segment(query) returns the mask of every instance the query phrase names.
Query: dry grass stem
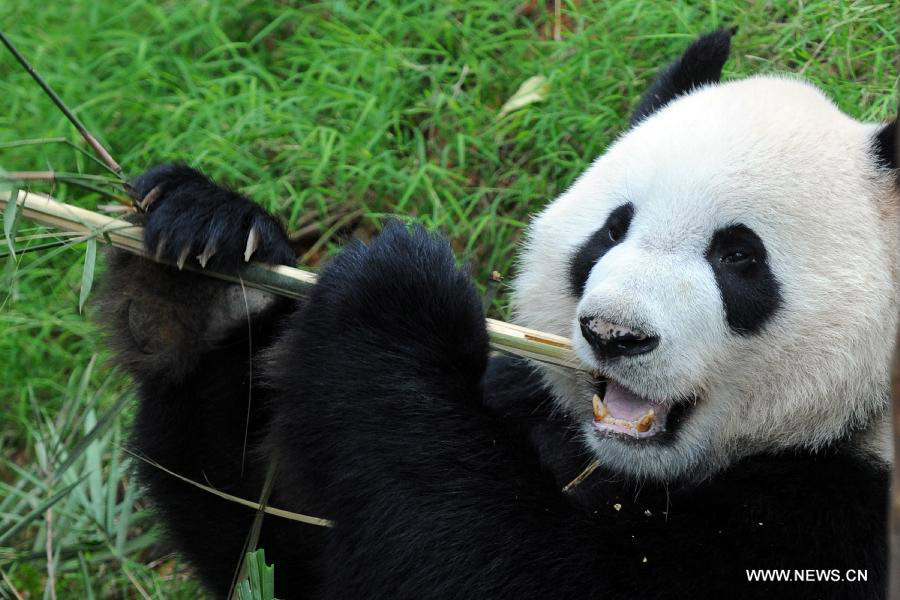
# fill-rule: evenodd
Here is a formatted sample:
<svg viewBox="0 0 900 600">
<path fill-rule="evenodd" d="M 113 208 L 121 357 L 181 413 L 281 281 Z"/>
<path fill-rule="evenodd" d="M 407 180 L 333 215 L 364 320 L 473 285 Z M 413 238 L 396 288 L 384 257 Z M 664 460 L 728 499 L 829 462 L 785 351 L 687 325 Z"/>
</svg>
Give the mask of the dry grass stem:
<svg viewBox="0 0 900 600">
<path fill-rule="evenodd" d="M 563 487 L 562 492 L 567 493 L 569 492 L 579 485 L 593 473 L 600 465 L 600 460 L 594 460 L 574 479 L 570 483 Z"/>
<path fill-rule="evenodd" d="M 0 40 L 10 51 L 21 65 L 63 113 L 70 122 L 75 126 L 79 133 L 107 166 L 124 179 L 122 169 L 105 148 L 88 131 L 78 118 L 68 107 L 49 85 L 35 70 L 9 39 L 0 31 Z"/>
<path fill-rule="evenodd" d="M 122 448 L 128 454 L 153 466 L 185 482 L 222 498 L 262 512 L 300 522 L 329 528 L 333 526 L 334 522 L 328 519 L 310 516 L 268 506 L 229 494 L 187 478 L 166 468 L 157 462 L 128 450 L 127 448 Z"/>
</svg>

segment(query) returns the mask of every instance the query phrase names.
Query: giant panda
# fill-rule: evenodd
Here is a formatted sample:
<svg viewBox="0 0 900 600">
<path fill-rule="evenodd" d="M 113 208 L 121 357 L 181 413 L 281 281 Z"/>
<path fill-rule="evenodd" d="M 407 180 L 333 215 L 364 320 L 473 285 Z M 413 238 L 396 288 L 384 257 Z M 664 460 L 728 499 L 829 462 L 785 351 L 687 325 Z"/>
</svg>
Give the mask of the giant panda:
<svg viewBox="0 0 900 600">
<path fill-rule="evenodd" d="M 562 194 L 531 220 L 513 289 L 517 323 L 573 338 L 579 366 L 569 369 L 490 354 L 480 297 L 444 241 L 420 229 L 390 224 L 372 244 L 351 243 L 335 258 L 305 301 L 287 300 L 180 269 L 181 265 L 235 272 L 247 260 L 292 265 L 294 258 L 284 229 L 258 206 L 184 165 L 157 166 L 132 182 L 148 253 L 175 267 L 118 252 L 110 257 L 100 317 L 111 329 L 117 357 L 133 376 L 140 395 L 131 444 L 139 473 L 171 540 L 215 597 L 228 594 L 257 513 L 186 483 L 164 469 L 238 497 L 257 501 L 267 486 L 270 506 L 333 520 L 331 529 L 268 515 L 252 538 L 273 564 L 280 598 L 596 598 L 604 600 L 690 598 L 883 598 L 886 579 L 885 522 L 890 465 L 888 372 L 898 322 L 900 197 L 895 124 L 863 124 L 843 114 L 820 90 L 796 78 L 764 76 L 719 83 L 733 30 L 721 30 L 700 38 L 658 76 L 635 110 L 630 128 Z M 566 486 L 590 465 L 597 468 L 577 486 Z"/>
</svg>

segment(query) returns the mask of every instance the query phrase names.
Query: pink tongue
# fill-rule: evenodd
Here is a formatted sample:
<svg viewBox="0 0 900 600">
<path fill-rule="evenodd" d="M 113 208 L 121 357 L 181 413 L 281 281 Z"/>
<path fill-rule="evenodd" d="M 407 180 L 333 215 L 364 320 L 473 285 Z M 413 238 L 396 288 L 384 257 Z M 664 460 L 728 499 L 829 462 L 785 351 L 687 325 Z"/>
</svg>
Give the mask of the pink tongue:
<svg viewBox="0 0 900 600">
<path fill-rule="evenodd" d="M 668 408 L 637 395 L 632 391 L 611 381 L 607 385 L 603 400 L 611 416 L 618 419 L 624 419 L 630 421 L 637 421 L 651 409 L 655 411 L 655 423 L 664 424 Z"/>
</svg>

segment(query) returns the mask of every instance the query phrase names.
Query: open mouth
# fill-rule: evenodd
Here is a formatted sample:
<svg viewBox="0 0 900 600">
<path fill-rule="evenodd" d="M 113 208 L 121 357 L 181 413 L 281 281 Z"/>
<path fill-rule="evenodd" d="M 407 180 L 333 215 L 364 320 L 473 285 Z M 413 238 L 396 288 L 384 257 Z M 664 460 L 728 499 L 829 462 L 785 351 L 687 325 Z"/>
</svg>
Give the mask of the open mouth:
<svg viewBox="0 0 900 600">
<path fill-rule="evenodd" d="M 622 436 L 633 439 L 666 438 L 680 425 L 692 403 L 679 402 L 670 409 L 669 403 L 662 404 L 643 397 L 627 387 L 608 379 L 604 381 L 597 379 L 595 383 L 595 393 L 592 397 L 595 432 L 605 435 Z"/>
</svg>

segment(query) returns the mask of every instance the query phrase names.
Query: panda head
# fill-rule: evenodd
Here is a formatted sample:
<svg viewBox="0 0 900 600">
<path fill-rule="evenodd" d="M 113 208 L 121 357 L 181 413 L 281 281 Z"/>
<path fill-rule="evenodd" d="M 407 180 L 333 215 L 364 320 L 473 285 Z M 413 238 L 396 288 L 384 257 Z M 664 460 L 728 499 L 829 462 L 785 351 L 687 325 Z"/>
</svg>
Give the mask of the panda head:
<svg viewBox="0 0 900 600">
<path fill-rule="evenodd" d="M 618 473 L 666 480 L 707 476 L 748 454 L 793 449 L 817 449 L 885 425 L 889 396 L 889 366 L 896 333 L 900 279 L 896 125 L 863 124 L 844 114 L 816 87 L 793 78 L 768 76 L 718 83 L 733 32 L 725 30 L 701 38 L 658 78 L 639 105 L 631 127 L 561 195 L 536 216 L 529 229 L 515 284 L 514 311 L 520 324 L 572 337 L 577 356 L 594 377 L 581 370 L 539 366 L 561 407 L 577 421 L 601 465 Z M 591 401 L 595 393 L 605 399 L 594 412 Z"/>
</svg>

